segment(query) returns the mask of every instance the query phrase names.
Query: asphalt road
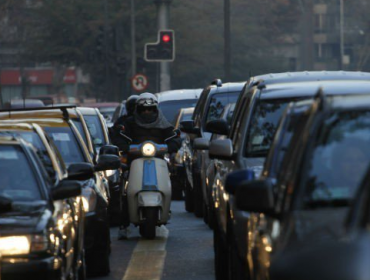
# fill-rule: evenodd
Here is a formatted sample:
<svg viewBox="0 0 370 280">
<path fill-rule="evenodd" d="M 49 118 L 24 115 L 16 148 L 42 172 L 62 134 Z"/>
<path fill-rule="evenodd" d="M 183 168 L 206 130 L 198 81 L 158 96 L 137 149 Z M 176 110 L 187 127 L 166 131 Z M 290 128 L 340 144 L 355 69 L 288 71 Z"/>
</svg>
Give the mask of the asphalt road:
<svg viewBox="0 0 370 280">
<path fill-rule="evenodd" d="M 118 228 L 111 228 L 112 247 L 111 260 L 111 272 L 109 276 L 105 277 L 96 277 L 90 279 L 103 280 L 157 280 L 161 279 L 166 280 L 189 280 L 193 279 L 202 280 L 209 280 L 214 279 L 214 259 L 212 231 L 206 226 L 202 220 L 197 218 L 192 214 L 185 211 L 183 201 L 173 201 L 171 207 L 172 213 L 172 217 L 169 224 L 157 229 L 157 238 L 154 240 L 143 240 L 140 236 L 137 228 L 131 226 L 131 232 L 128 240 L 121 241 L 117 240 Z"/>
</svg>

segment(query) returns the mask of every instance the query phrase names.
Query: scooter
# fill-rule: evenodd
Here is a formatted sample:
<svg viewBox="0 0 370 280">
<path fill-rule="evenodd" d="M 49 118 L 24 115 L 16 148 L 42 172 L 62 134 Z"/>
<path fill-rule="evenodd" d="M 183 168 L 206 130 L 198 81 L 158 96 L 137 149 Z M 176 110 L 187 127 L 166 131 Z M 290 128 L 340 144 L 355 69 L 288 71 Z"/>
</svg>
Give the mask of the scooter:
<svg viewBox="0 0 370 280">
<path fill-rule="evenodd" d="M 167 224 L 170 217 L 171 189 L 171 182 L 167 163 L 164 157 L 168 150 L 167 145 L 163 144 L 157 144 L 151 141 L 147 141 L 137 145 L 130 145 L 129 155 L 135 158 L 131 163 L 127 185 L 126 187 L 130 222 L 139 228 L 141 236 L 147 239 L 154 239 L 156 236 L 156 227 Z"/>
</svg>

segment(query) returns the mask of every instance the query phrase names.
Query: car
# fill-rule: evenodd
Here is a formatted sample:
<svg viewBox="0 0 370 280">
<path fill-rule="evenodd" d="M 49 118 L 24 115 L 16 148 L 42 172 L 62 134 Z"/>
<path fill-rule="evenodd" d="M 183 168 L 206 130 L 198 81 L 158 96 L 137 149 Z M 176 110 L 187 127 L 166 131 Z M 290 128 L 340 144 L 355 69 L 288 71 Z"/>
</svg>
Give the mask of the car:
<svg viewBox="0 0 370 280">
<path fill-rule="evenodd" d="M 94 108 L 78 107 L 77 109 L 82 115 L 86 123 L 96 151 L 99 153 L 102 146 L 111 145 L 106 124 L 102 115 L 98 109 Z M 110 219 L 111 224 L 118 224 L 121 219 L 122 211 L 122 202 L 123 182 L 121 179 L 121 174 L 120 170 L 108 170 L 104 172 L 104 178 L 108 181 L 109 189 L 109 206 L 108 208 Z M 118 156 L 118 149 L 116 154 Z"/>
<path fill-rule="evenodd" d="M 127 114 L 126 105 L 126 100 L 124 100 L 118 105 L 114 111 L 113 116 L 111 122 L 113 125 L 118 119 L 118 118 L 122 116 Z"/>
<path fill-rule="evenodd" d="M 369 258 L 370 239 L 369 230 L 370 213 L 368 212 L 370 197 L 370 169 L 368 168 L 364 176 L 361 180 L 361 184 L 351 204 L 350 210 L 347 214 L 344 225 L 345 238 L 339 240 L 327 240 L 320 242 L 306 242 L 303 244 L 293 245 L 278 253 L 271 265 L 270 274 L 272 280 L 293 279 L 298 279 L 302 280 L 315 279 L 321 280 L 330 279 L 341 279 L 345 280 L 356 279 L 366 279 L 370 278 L 370 272 L 368 268 Z M 328 259 L 331 262 L 323 262 Z"/>
<path fill-rule="evenodd" d="M 275 256 L 290 246 L 298 246 L 302 243 L 309 242 L 323 242 L 340 240 L 345 236 L 343 226 L 350 203 L 362 182 L 370 162 L 370 133 L 366 128 L 370 120 L 370 92 L 366 83 L 345 81 L 341 82 L 335 81 L 331 86 L 327 85 L 317 97 L 302 120 L 293 133 L 290 144 L 284 156 L 275 181 L 262 178 L 242 184 L 236 188 L 235 198 L 237 208 L 248 212 L 257 213 L 259 219 L 250 219 L 248 234 L 252 238 L 248 243 L 248 258 L 250 258 L 250 272 L 252 279 L 269 279 L 269 267 Z M 335 96 L 326 96 L 325 92 L 333 94 L 336 90 L 341 95 Z M 254 193 L 252 198 L 250 190 Z"/>
<path fill-rule="evenodd" d="M 227 263 L 228 247 L 230 238 L 234 238 L 232 230 L 235 222 L 235 206 L 233 194 L 225 187 L 228 173 L 248 168 L 251 172 L 244 175 L 247 177 L 237 178 L 238 182 L 260 176 L 265 159 L 268 153 L 279 121 L 287 105 L 292 101 L 300 99 L 310 99 L 315 95 L 321 85 L 325 86 L 338 81 L 340 86 L 344 84 L 339 82 L 349 76 L 348 82 L 353 86 L 358 83 L 362 92 L 366 92 L 366 86 L 370 80 L 370 75 L 365 73 L 333 71 L 329 72 L 284 73 L 265 75 L 251 78 L 246 84 L 237 102 L 230 128 L 223 120 L 217 120 L 207 124 L 208 131 L 228 135 L 228 139 L 219 140 L 211 142 L 209 150 L 210 156 L 218 159 L 218 163 L 214 183 L 212 187 L 213 206 L 216 214 L 216 225 L 214 229 L 216 259 L 216 263 Z M 227 266 L 217 266 L 216 275 L 224 279 L 229 272 Z M 250 215 L 243 213 L 245 221 L 240 224 L 247 225 Z M 338 93 L 341 89 L 335 89 Z M 329 93 L 334 91 L 330 89 Z"/>
<path fill-rule="evenodd" d="M 86 214 L 85 237 L 85 246 L 87 272 L 89 275 L 98 274 L 105 275 L 109 273 L 110 269 L 109 263 L 110 243 L 109 218 L 107 209 L 109 201 L 107 189 L 103 181 L 102 171 L 120 168 L 120 162 L 118 156 L 108 155 L 100 156 L 96 164 L 92 160 L 90 153 L 76 127 L 70 118 L 68 113 L 69 107 L 60 106 L 62 107 L 52 109 L 48 108 L 42 108 L 30 110 L 20 110 L 0 112 L 0 120 L 12 123 L 17 122 L 30 122 L 39 124 L 54 142 L 68 167 L 74 163 L 83 163 L 82 168 L 87 165 L 94 169 L 95 171 L 90 179 L 83 181 L 82 198 Z M 104 150 L 103 146 L 100 150 Z"/>
<path fill-rule="evenodd" d="M 217 159 L 210 159 L 208 151 L 209 147 L 209 143 L 199 149 L 205 149 L 204 158 L 202 163 L 203 167 L 206 171 L 205 172 L 205 181 L 202 185 L 203 196 L 204 200 L 204 221 L 212 230 L 215 224 L 215 211 L 213 201 L 213 196 L 212 187 L 213 185 L 218 163 Z M 219 119 L 225 120 L 228 125 L 230 125 L 236 104 L 234 103 L 226 105 Z M 213 133 L 210 140 L 211 141 L 219 139 L 224 139 L 227 137 L 224 135 Z"/>
<path fill-rule="evenodd" d="M 104 118 L 108 127 L 111 127 L 113 124 L 112 119 L 113 121 L 113 115 L 115 110 L 119 104 L 118 102 L 103 102 L 101 103 L 86 103 L 82 105 L 82 107 L 97 108 Z"/>
<path fill-rule="evenodd" d="M 64 200 L 81 195 L 81 186 L 78 182 L 65 179 L 60 180 L 54 185 L 50 185 L 49 176 L 44 168 L 35 151 L 34 147 L 20 138 L 9 135 L 0 135 L 0 142 L 0 230 L 1 274 L 3 279 L 65 279 L 69 277 L 75 280 L 77 269 L 74 255 L 80 253 L 74 251 L 75 236 L 72 212 L 68 208 L 63 206 Z"/>
<path fill-rule="evenodd" d="M 182 144 L 180 149 L 170 158 L 171 162 L 170 169 L 171 177 L 172 195 L 172 199 L 179 200 L 183 199 L 183 193 L 185 190 L 185 186 L 187 182 L 186 177 L 184 162 L 184 155 L 186 151 L 187 146 L 185 142 L 188 141 L 186 133 L 181 132 L 180 136 L 182 140 Z M 175 129 L 179 129 L 180 122 L 186 120 L 190 120 L 194 110 L 194 106 L 189 108 L 184 108 L 179 111 L 176 117 Z"/>
<path fill-rule="evenodd" d="M 195 107 L 196 104 L 202 91 L 201 89 L 184 89 L 180 90 L 174 90 L 161 92 L 155 94 L 158 100 L 159 108 L 162 112 L 167 120 L 174 126 L 176 125 L 177 115 L 182 108 Z"/>
<path fill-rule="evenodd" d="M 68 178 L 73 179 L 76 174 L 73 173 L 73 169 L 78 171 L 77 176 L 82 177 L 82 170 L 78 162 L 69 168 L 70 172 L 68 173 L 66 165 L 57 148 L 53 142 L 39 125 L 28 123 L 8 123 L 0 122 L 0 135 L 17 137 L 21 138 L 31 144 L 36 149 L 36 153 L 43 165 L 50 179 L 51 184 L 48 184 L 53 188 L 61 181 Z M 84 238 L 85 214 L 83 206 L 82 196 L 65 199 L 58 206 L 64 212 L 71 212 L 71 217 L 73 221 L 75 237 L 74 238 L 74 260 L 76 270 L 74 274 L 78 273 L 80 279 L 84 279 L 86 273 L 84 247 Z M 92 171 L 91 167 L 85 170 L 87 178 Z"/>
<path fill-rule="evenodd" d="M 203 201 L 203 189 L 202 184 L 205 184 L 205 169 L 202 163 L 205 151 L 203 150 L 194 150 L 193 145 L 195 138 L 204 138 L 205 141 L 209 140 L 212 134 L 208 132 L 205 128 L 206 123 L 211 120 L 219 119 L 224 108 L 228 104 L 236 102 L 237 99 L 245 83 L 227 83 L 223 84 L 221 80 L 217 79 L 208 86 L 204 88 L 194 110 L 193 116 L 191 121 L 184 121 L 180 123 L 181 130 L 189 134 L 190 140 L 187 144 L 189 153 L 186 154 L 185 161 L 186 170 L 188 181 L 187 188 L 185 192 L 185 205 L 191 206 L 185 210 L 190 212 L 194 211 L 195 216 L 202 217 L 204 208 Z M 193 210 L 191 207 L 193 205 Z"/>
</svg>

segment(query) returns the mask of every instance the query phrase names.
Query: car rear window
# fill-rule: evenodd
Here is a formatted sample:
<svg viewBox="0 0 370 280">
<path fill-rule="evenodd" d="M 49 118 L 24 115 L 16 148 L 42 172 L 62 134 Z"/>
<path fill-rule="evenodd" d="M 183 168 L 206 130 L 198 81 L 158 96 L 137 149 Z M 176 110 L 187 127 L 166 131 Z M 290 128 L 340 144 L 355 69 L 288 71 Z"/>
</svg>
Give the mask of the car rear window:
<svg viewBox="0 0 370 280">
<path fill-rule="evenodd" d="M 179 100 L 163 101 L 159 103 L 159 107 L 162 112 L 168 121 L 171 122 L 175 127 L 176 121 L 176 117 L 180 109 L 191 107 L 195 107 L 196 103 L 197 103 L 197 99 L 185 99 L 183 100 Z"/>
<path fill-rule="evenodd" d="M 84 115 L 84 118 L 87 124 L 91 137 L 93 141 L 94 145 L 100 147 L 107 144 L 105 140 L 103 129 L 100 119 L 97 115 Z"/>
<path fill-rule="evenodd" d="M 78 162 L 85 162 L 84 156 L 82 151 L 79 146 L 78 141 L 72 132 L 70 127 L 46 127 L 45 130 L 53 140 L 59 151 L 64 161 L 67 165 Z"/>
<path fill-rule="evenodd" d="M 0 196 L 6 197 L 14 201 L 27 201 L 40 200 L 42 196 L 41 192 L 32 167 L 26 156 L 20 147 L 12 145 L 0 145 Z"/>
<path fill-rule="evenodd" d="M 224 93 L 219 93 L 212 95 L 208 108 L 206 122 L 213 120 L 219 119 L 224 110 L 224 109 L 228 104 L 235 103 L 239 96 L 240 92 L 226 92 Z"/>
</svg>

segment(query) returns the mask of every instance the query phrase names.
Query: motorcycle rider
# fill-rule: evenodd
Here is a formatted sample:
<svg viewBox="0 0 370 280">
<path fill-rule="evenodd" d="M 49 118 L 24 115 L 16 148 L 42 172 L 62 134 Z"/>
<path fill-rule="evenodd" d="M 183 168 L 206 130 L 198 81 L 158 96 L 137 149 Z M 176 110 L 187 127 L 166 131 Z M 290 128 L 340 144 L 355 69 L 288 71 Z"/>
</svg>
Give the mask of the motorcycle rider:
<svg viewBox="0 0 370 280">
<path fill-rule="evenodd" d="M 181 139 L 179 133 L 175 132 L 172 124 L 168 122 L 158 107 L 158 101 L 155 95 L 147 92 L 139 95 L 136 101 L 136 107 L 132 115 L 124 119 L 118 119 L 113 128 L 113 132 L 111 136 L 113 144 L 117 146 L 122 153 L 127 153 L 129 149 L 130 144 L 139 144 L 145 141 L 152 141 L 158 144 L 167 144 L 169 153 L 176 152 L 181 146 Z M 119 239 L 127 238 L 128 231 L 128 227 L 130 223 L 128 216 L 128 209 L 124 208 L 123 223 L 119 233 Z"/>
</svg>

